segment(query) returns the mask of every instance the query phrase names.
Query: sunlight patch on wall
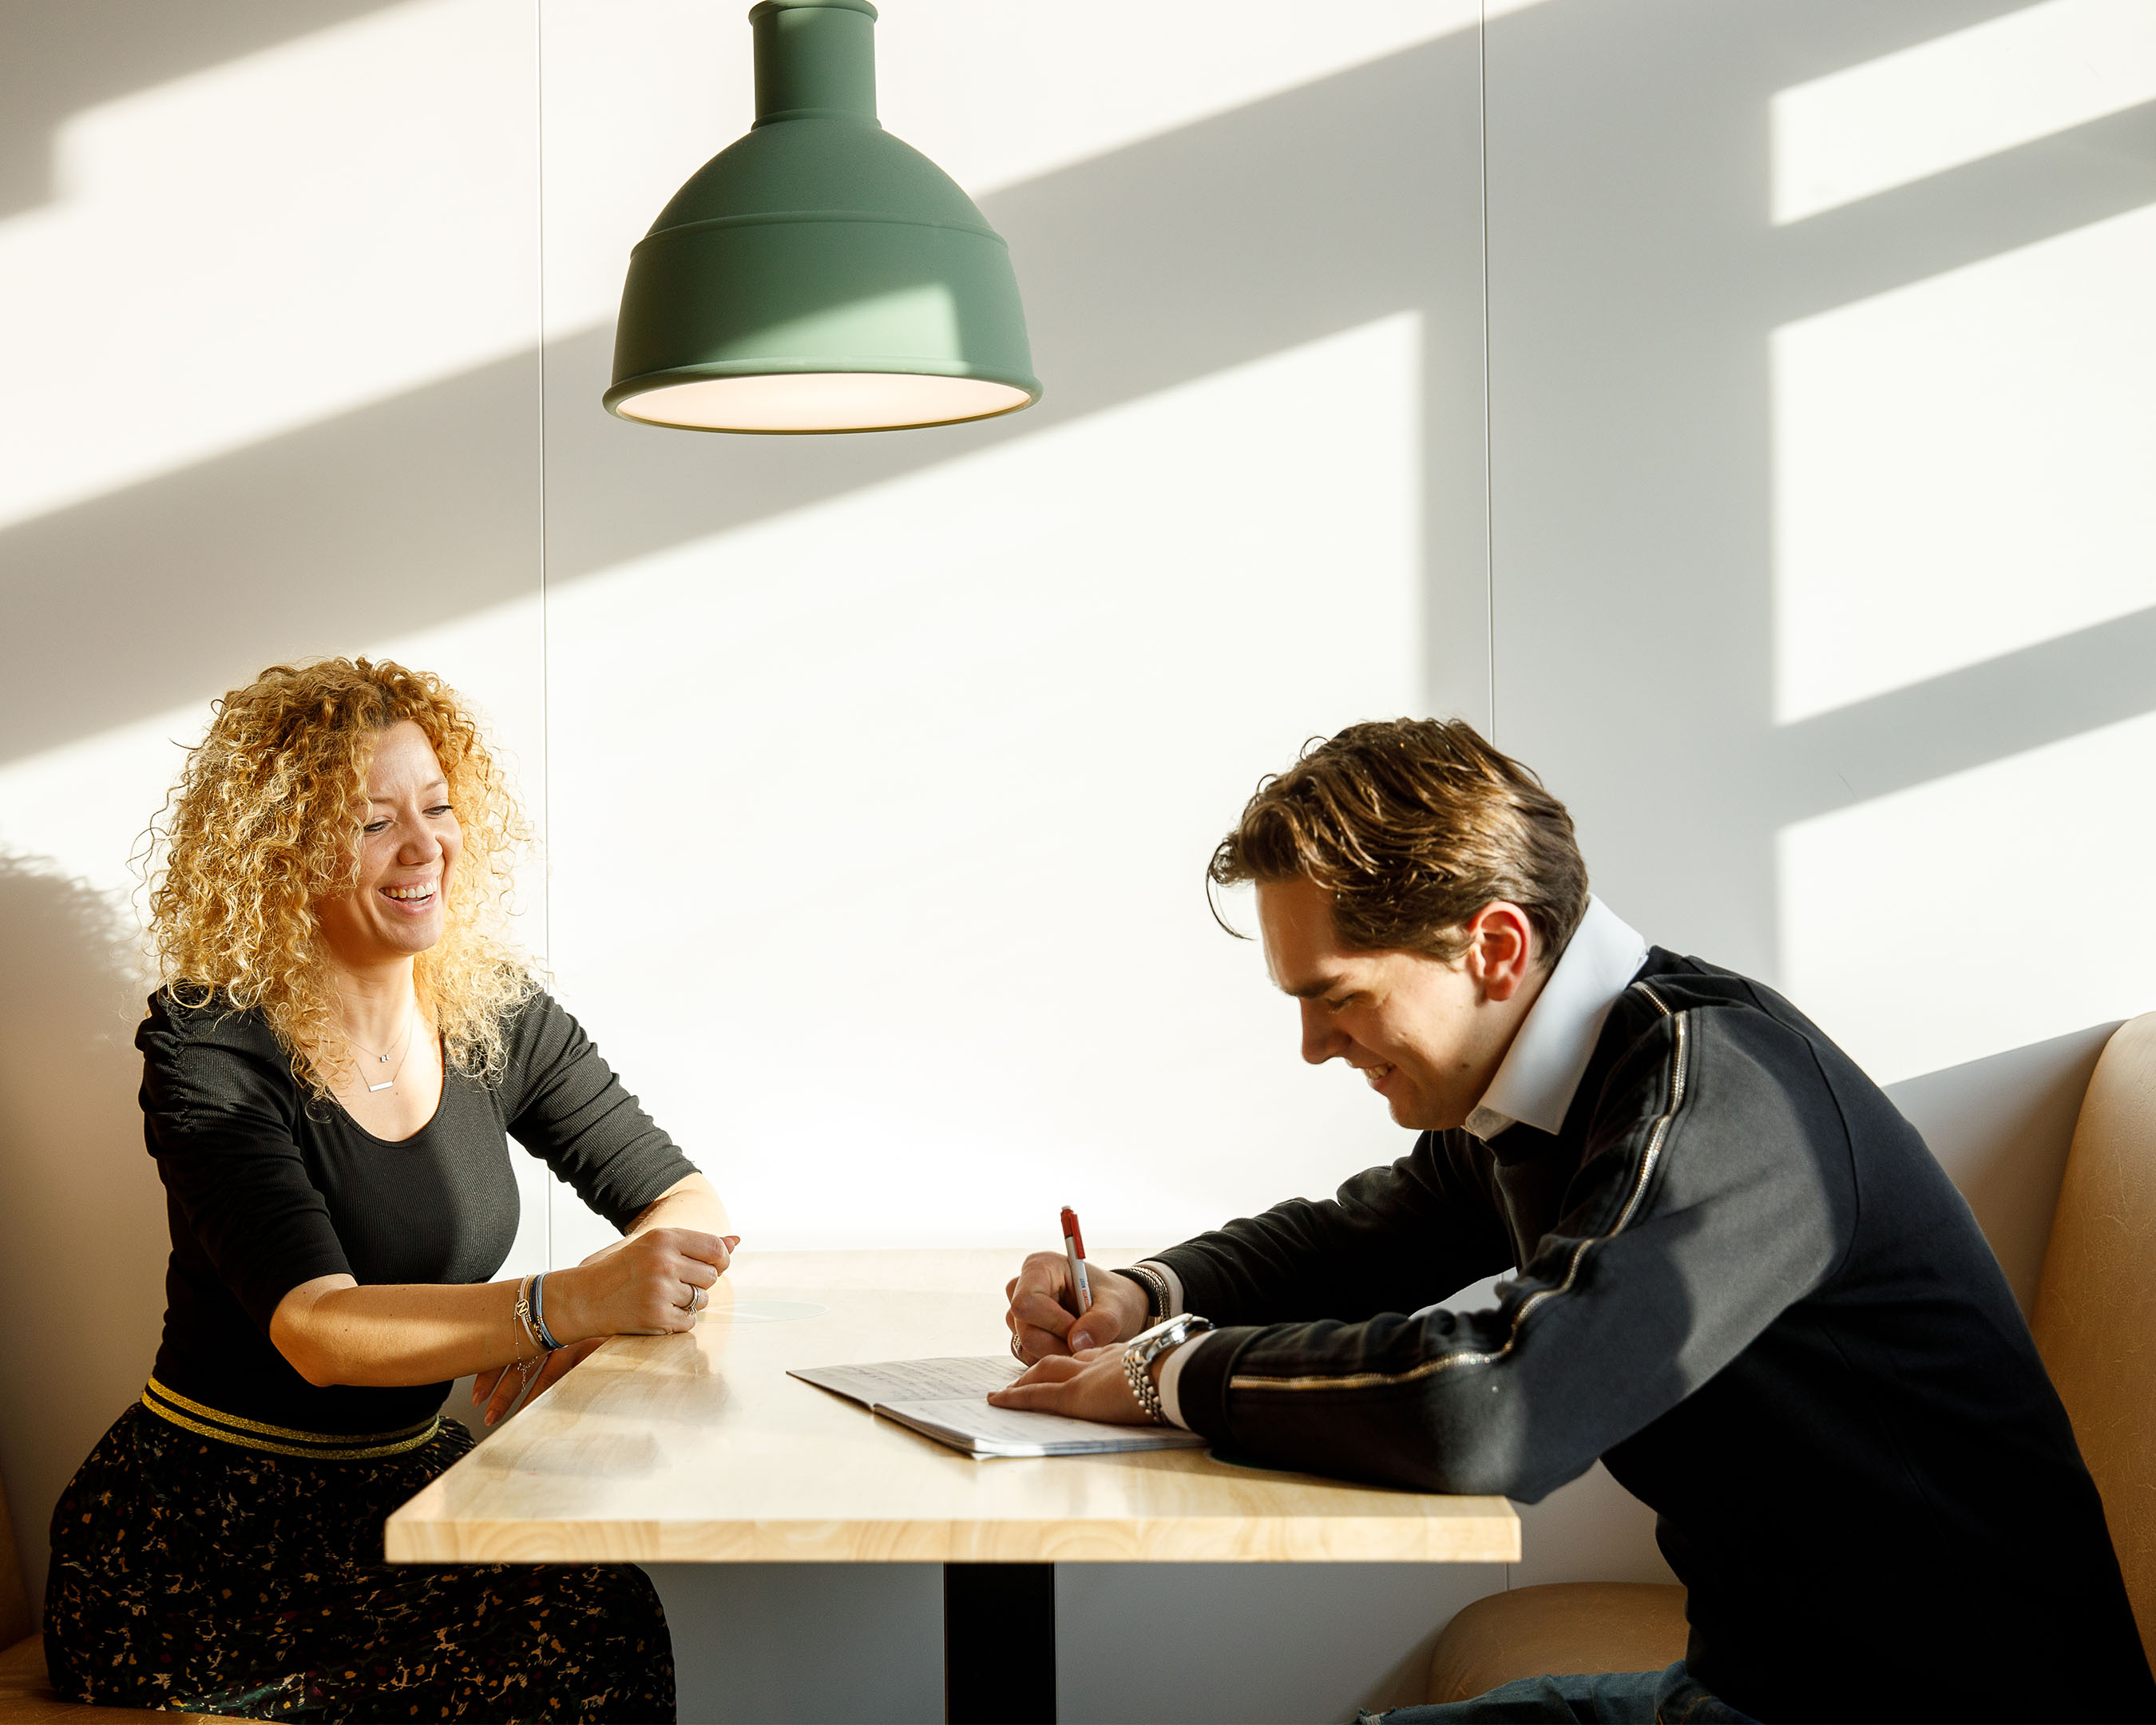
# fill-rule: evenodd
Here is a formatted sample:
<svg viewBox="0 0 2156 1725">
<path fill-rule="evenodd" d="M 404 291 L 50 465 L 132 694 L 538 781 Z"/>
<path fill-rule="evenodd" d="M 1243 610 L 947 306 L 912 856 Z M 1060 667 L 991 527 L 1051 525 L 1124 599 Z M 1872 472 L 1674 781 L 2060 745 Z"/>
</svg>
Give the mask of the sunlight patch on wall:
<svg viewBox="0 0 2156 1725">
<path fill-rule="evenodd" d="M 1261 774 L 1285 765 L 1307 737 L 1358 718 L 1417 711 L 1422 701 L 1419 319 L 1401 315 L 808 509 L 656 555 L 550 593 L 554 960 L 563 995 L 660 1120 L 715 1176 L 757 1245 L 1028 1241 L 1069 1201 L 1101 1240 L 1171 1236 L 1401 1153 L 1406 1140 L 1345 1071 L 1300 1065 L 1295 1012 L 1267 986 L 1257 951 L 1214 928 L 1200 887 L 1204 861 Z M 557 1255 L 569 1259 L 600 1239 L 573 1200 L 557 1206 Z"/>
<path fill-rule="evenodd" d="M 0 223 L 0 372 L 8 378 L 8 413 L 0 423 L 0 525 L 49 511 L 400 393 L 529 347 L 537 333 L 536 95 L 531 11 L 518 0 L 411 0 L 406 4 L 82 112 L 57 134 L 58 201 Z"/>
<path fill-rule="evenodd" d="M 1237 4 L 1106 0 L 1081 8 L 1014 4 L 1009 0 L 896 0 L 882 7 L 876 33 L 881 121 L 978 198 L 1476 25 L 1479 0 L 1366 0 L 1356 6 L 1317 8 L 1290 0 Z M 747 130 L 754 116 L 750 33 L 742 8 L 694 0 L 653 0 L 629 8 L 614 0 L 543 0 L 541 14 L 546 153 L 547 331 L 556 334 L 612 320 L 629 252 L 689 172 Z M 1525 9 L 1540 0 L 1491 0 L 1491 18 Z"/>
<path fill-rule="evenodd" d="M 1772 336 L 1776 721 L 1788 723 L 2156 604 L 2156 207 L 2149 207 L 1783 327 Z"/>
<path fill-rule="evenodd" d="M 1770 104 L 1773 221 L 1790 223 L 2156 99 L 2156 7 L 2148 0 L 2050 0 L 1777 93 Z"/>
<path fill-rule="evenodd" d="M 1792 826 L 1778 836 L 1784 989 L 1879 1082 L 1890 1083 L 2156 1008 L 2156 714 L 2124 721 Z"/>
<path fill-rule="evenodd" d="M 127 898 L 135 883 L 129 860 L 181 769 L 185 749 L 199 740 L 209 717 L 206 700 L 0 767 L 0 851 L 36 860 L 44 871 L 82 882 L 117 900 Z"/>
</svg>

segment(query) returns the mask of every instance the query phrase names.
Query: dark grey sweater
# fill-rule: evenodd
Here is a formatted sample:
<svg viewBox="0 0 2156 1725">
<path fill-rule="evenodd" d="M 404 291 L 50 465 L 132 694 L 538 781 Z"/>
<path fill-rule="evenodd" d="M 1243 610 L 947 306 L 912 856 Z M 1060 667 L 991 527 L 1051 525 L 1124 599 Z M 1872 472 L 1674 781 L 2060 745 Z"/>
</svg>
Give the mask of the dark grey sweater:
<svg viewBox="0 0 2156 1725">
<path fill-rule="evenodd" d="M 696 1168 L 625 1091 L 576 1021 L 547 994 L 525 1004 L 511 1024 L 506 1070 L 497 1086 L 449 1070 L 435 1117 L 412 1138 L 390 1143 L 365 1132 L 337 1105 L 311 1097 L 292 1076 L 288 1055 L 255 1014 L 180 1008 L 158 993 L 136 1037 L 145 1062 L 141 1095 L 146 1143 L 167 1189 L 171 1244 L 165 1328 L 154 1373 L 167 1388 L 228 1414 L 321 1435 L 391 1433 L 428 1418 L 442 1403 L 447 1384 L 393 1388 L 312 1387 L 269 1342 L 269 1320 L 285 1293 L 319 1276 L 348 1272 L 361 1284 L 485 1282 L 498 1271 L 516 1237 L 521 1202 L 506 1143 L 511 1135 L 619 1228 Z"/>
<path fill-rule="evenodd" d="M 1689 1593 L 1693 1673 L 1731 1704 L 1760 1720 L 2156 1719 L 2156 1697 L 2094 1487 L 2010 1289 L 1966 1205 L 1893 1105 L 1824 1034 L 1769 988 L 1657 948 L 1610 1014 L 1559 1132 L 1517 1125 L 1486 1145 L 1461 1131 L 1423 1134 L 1406 1159 L 1350 1179 L 1332 1202 L 1292 1201 L 1158 1255 L 1182 1279 L 1186 1306 L 1227 1327 L 1192 1355 L 1178 1381 L 1182 1414 L 1197 1430 L 1261 1462 L 1423 1490 L 1540 1498 L 1599 1459 L 1659 1514 L 1659 1543 Z M 1496 1311 L 1403 1316 L 1513 1265 Z"/>
</svg>

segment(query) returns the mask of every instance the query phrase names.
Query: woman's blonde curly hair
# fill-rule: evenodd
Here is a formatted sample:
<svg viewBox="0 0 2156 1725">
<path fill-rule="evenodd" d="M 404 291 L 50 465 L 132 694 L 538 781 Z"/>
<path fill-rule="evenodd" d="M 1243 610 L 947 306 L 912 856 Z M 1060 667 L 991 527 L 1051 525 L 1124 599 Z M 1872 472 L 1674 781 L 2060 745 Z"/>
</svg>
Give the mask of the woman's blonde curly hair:
<svg viewBox="0 0 2156 1725">
<path fill-rule="evenodd" d="M 368 768 L 380 734 L 405 720 L 420 726 L 439 758 L 463 839 L 449 886 L 443 938 L 416 957 L 415 982 L 421 1006 L 442 1032 L 449 1065 L 486 1081 L 498 1078 L 505 1064 L 506 1019 L 540 985 L 531 964 L 506 937 L 513 862 L 531 836 L 516 799 L 468 707 L 437 677 L 386 661 L 335 658 L 302 666 L 277 665 L 213 705 L 213 719 L 147 836 L 148 927 L 161 988 L 179 1004 L 259 1012 L 290 1054 L 295 1076 L 318 1097 L 330 1095 L 325 1076 L 349 1059 L 314 903 L 357 886 Z"/>
</svg>

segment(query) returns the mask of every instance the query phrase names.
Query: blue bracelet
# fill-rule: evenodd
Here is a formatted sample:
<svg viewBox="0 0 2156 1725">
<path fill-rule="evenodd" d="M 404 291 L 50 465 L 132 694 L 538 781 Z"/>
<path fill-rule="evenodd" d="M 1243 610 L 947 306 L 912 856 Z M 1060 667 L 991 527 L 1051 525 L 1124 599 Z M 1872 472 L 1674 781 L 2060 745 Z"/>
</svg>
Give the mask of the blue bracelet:
<svg viewBox="0 0 2156 1725">
<path fill-rule="evenodd" d="M 557 1350 L 563 1345 L 553 1337 L 547 1325 L 543 1312 L 543 1286 L 545 1272 L 535 1278 L 531 1286 L 531 1301 L 533 1322 L 543 1346 L 549 1351 Z"/>
</svg>

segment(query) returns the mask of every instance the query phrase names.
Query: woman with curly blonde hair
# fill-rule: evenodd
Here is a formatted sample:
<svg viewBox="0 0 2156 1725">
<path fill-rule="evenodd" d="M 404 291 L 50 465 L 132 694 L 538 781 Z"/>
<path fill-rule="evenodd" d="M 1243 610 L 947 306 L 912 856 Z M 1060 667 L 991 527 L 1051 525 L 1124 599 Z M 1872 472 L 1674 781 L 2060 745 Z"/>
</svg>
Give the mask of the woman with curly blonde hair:
<svg viewBox="0 0 2156 1725">
<path fill-rule="evenodd" d="M 388 1567 L 380 1562 L 382 1518 L 473 1447 L 465 1428 L 438 1414 L 451 1380 L 470 1373 L 490 1423 L 614 1335 L 688 1330 L 735 1245 L 716 1194 L 638 1105 L 507 939 L 504 915 L 521 816 L 477 725 L 459 697 L 433 676 L 363 659 L 275 668 L 220 701 L 157 829 L 149 912 L 162 978 L 140 1030 L 146 1143 L 166 1188 L 172 1243 L 163 1340 L 146 1389 L 95 1446 L 56 1507 L 44 1632 L 52 1681 L 61 1695 L 98 1704 L 270 1718 L 672 1719 L 671 1645 L 657 1595 L 634 1567 Z M 518 1229 L 511 1136 L 624 1235 L 577 1268 L 493 1281 Z"/>
</svg>

